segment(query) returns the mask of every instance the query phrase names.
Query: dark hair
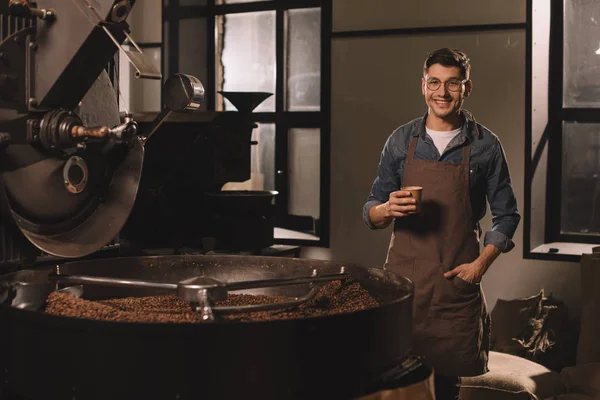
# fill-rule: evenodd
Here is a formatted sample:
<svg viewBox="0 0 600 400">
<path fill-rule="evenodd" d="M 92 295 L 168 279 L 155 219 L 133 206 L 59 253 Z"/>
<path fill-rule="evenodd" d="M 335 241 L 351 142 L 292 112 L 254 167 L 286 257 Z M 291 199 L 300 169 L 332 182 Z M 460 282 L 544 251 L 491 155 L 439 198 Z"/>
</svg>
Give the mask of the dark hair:
<svg viewBox="0 0 600 400">
<path fill-rule="evenodd" d="M 428 55 L 424 63 L 423 69 L 424 73 L 427 73 L 431 65 L 438 64 L 447 67 L 457 67 L 461 69 L 461 74 L 465 79 L 469 79 L 470 73 L 470 63 L 466 54 L 460 50 L 447 48 L 443 48 L 436 50 Z"/>
</svg>

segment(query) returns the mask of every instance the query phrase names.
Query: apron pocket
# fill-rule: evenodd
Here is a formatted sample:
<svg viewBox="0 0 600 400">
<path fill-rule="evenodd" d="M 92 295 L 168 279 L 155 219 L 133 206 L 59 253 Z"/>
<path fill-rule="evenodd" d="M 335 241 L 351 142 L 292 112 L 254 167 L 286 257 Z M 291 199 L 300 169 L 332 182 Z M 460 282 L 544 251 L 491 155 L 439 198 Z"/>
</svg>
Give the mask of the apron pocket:
<svg viewBox="0 0 600 400">
<path fill-rule="evenodd" d="M 390 260 L 384 264 L 384 270 L 386 270 L 394 273 L 397 275 L 405 277 L 411 279 L 413 278 L 414 268 L 414 257 L 409 258 L 405 258 L 397 260 L 395 259 Z"/>
<path fill-rule="evenodd" d="M 479 292 L 480 288 L 480 284 L 478 283 L 474 284 L 467 281 L 463 279 L 456 275 L 452 280 L 452 281 L 454 285 L 457 289 L 458 291 L 469 294 L 472 293 Z"/>
<path fill-rule="evenodd" d="M 465 318 L 469 320 L 476 320 L 481 313 L 481 297 L 480 284 L 472 284 L 456 276 L 449 279 L 445 278 L 440 274 L 436 283 L 433 296 L 432 307 L 430 311 L 430 316 L 434 318 L 444 319 Z"/>
</svg>

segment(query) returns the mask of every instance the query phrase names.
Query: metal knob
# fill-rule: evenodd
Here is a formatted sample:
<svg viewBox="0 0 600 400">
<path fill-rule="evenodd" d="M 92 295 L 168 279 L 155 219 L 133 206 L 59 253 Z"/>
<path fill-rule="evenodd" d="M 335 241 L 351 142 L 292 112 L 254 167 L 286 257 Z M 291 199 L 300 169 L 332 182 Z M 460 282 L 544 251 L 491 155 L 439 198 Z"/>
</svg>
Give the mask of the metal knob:
<svg viewBox="0 0 600 400">
<path fill-rule="evenodd" d="M 194 76 L 183 74 L 175 74 L 167 79 L 163 87 L 164 103 L 165 107 L 152 122 L 152 127 L 147 135 L 143 136 L 141 140 L 144 145 L 163 123 L 168 115 L 174 111 L 184 111 L 191 112 L 199 110 L 204 99 L 204 88 L 200 80 Z"/>
<path fill-rule="evenodd" d="M 175 74 L 167 79 L 164 85 L 164 98 L 165 105 L 169 110 L 176 111 L 195 111 L 199 109 L 203 103 L 205 90 L 200 80 L 194 76 L 183 74 Z"/>
</svg>

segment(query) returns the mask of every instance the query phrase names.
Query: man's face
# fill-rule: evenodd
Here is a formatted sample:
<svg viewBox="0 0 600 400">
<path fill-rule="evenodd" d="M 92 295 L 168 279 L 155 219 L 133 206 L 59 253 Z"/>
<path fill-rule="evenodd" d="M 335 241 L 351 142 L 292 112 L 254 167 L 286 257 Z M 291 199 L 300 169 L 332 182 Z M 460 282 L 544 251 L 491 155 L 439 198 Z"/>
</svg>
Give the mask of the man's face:
<svg viewBox="0 0 600 400">
<path fill-rule="evenodd" d="M 427 73 L 422 80 L 422 92 L 431 113 L 439 118 L 444 119 L 457 113 L 461 108 L 465 98 L 469 96 L 472 86 L 471 80 L 462 83 L 464 78 L 459 67 L 447 67 L 440 64 L 432 64 Z M 435 90 L 430 90 L 426 82 L 439 83 L 439 87 Z M 454 92 L 450 89 L 458 89 Z"/>
</svg>

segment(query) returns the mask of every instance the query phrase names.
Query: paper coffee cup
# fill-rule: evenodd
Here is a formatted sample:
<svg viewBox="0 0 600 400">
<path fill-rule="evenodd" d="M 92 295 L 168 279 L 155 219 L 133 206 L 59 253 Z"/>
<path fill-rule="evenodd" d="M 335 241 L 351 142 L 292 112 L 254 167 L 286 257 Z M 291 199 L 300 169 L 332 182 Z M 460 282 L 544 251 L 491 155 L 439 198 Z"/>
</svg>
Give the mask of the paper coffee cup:
<svg viewBox="0 0 600 400">
<path fill-rule="evenodd" d="M 416 213 L 420 212 L 420 208 L 422 196 L 422 192 L 423 188 L 419 186 L 405 186 L 407 187 L 402 187 L 401 190 L 410 192 L 412 197 L 416 199 L 416 211 L 413 213 Z"/>
</svg>

